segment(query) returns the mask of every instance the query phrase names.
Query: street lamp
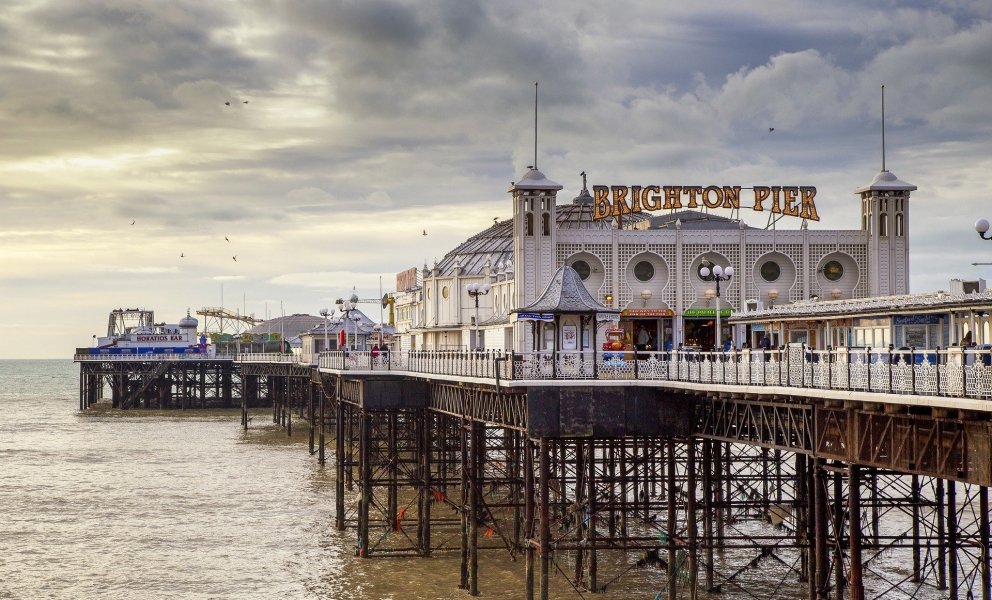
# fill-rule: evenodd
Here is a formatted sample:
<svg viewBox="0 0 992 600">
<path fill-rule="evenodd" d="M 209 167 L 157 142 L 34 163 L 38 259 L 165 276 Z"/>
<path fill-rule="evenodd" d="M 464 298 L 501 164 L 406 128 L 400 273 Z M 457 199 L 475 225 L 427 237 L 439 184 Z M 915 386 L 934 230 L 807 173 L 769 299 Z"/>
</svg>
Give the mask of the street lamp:
<svg viewBox="0 0 992 600">
<path fill-rule="evenodd" d="M 992 235 L 988 236 L 986 234 L 990 228 L 990 222 L 986 219 L 982 218 L 977 220 L 975 224 L 975 229 L 983 240 L 992 240 Z"/>
<path fill-rule="evenodd" d="M 354 340 L 353 349 L 357 349 L 358 345 L 358 335 L 359 323 L 362 318 L 360 314 L 355 314 L 351 313 L 349 317 L 354 324 Z M 357 308 L 352 304 L 352 309 L 353 311 Z"/>
<path fill-rule="evenodd" d="M 652 292 L 646 289 L 641 292 L 640 296 L 641 296 L 643 302 L 643 306 L 647 307 L 646 306 L 648 302 L 653 296 Z"/>
<path fill-rule="evenodd" d="M 720 282 L 731 280 L 734 274 L 734 268 L 729 266 L 725 269 L 718 265 L 715 265 L 710 268 L 711 263 L 704 259 L 702 262 L 703 265 L 699 272 L 702 279 L 706 281 L 711 281 L 715 282 L 716 311 L 716 346 L 718 350 L 722 350 L 722 335 L 720 305 Z"/>
<path fill-rule="evenodd" d="M 469 295 L 474 299 L 475 309 L 475 344 L 473 349 L 478 350 L 480 346 L 479 325 L 479 296 L 488 294 L 491 290 L 491 286 L 488 282 L 483 284 L 475 283 L 471 283 L 466 286 L 466 289 Z"/>
<path fill-rule="evenodd" d="M 328 350 L 328 317 L 334 314 L 334 309 L 322 308 L 320 312 L 324 319 L 324 338 L 322 351 Z"/>
</svg>

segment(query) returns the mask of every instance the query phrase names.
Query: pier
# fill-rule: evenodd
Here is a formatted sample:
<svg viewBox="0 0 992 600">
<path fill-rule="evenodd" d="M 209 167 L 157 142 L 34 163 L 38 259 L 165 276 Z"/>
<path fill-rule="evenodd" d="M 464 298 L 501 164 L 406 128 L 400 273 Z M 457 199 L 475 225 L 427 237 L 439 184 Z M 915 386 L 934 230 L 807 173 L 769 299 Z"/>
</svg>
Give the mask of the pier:
<svg viewBox="0 0 992 600">
<path fill-rule="evenodd" d="M 81 408 L 100 399 L 101 381 L 110 385 L 117 408 L 242 405 L 247 428 L 247 406 L 271 405 L 274 421 L 292 433 L 294 416 L 306 420 L 312 453 L 321 463 L 329 456 L 336 474 L 335 527 L 355 531 L 355 559 L 454 552 L 461 556 L 461 584 L 471 595 L 485 589 L 485 573 L 478 568 L 478 552 L 497 552 L 524 565 L 526 598 L 547 598 L 551 578 L 563 578 L 578 593 L 610 593 L 633 571 L 652 569 L 663 575 L 663 598 L 696 597 L 702 592 L 741 591 L 748 570 L 758 569 L 773 579 L 803 583 L 810 599 L 881 597 L 865 589 L 911 594 L 923 585 L 949 598 L 990 598 L 988 490 L 992 482 L 992 350 L 953 348 L 914 355 L 915 351 L 838 349 L 817 351 L 800 344 L 778 349 L 730 352 L 561 353 L 443 352 L 321 352 L 315 365 L 293 355 L 251 354 L 209 359 L 97 360 L 79 356 Z M 906 573 L 887 573 L 874 566 L 880 556 L 899 556 Z M 775 598 L 774 590 L 746 590 L 748 596 Z M 357 508 L 345 503 L 346 491 L 359 494 Z"/>
</svg>

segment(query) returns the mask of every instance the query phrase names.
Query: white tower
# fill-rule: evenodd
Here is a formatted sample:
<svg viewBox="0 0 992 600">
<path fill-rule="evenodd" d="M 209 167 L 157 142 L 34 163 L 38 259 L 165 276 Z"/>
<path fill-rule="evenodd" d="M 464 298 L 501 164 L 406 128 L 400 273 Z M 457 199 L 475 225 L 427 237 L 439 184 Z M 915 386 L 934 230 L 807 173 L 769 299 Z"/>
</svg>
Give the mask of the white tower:
<svg viewBox="0 0 992 600">
<path fill-rule="evenodd" d="M 855 190 L 862 202 L 862 230 L 867 231 L 868 246 L 867 251 L 868 263 L 867 268 L 868 296 L 876 296 L 909 294 L 909 260 L 908 256 L 909 202 L 910 192 L 917 190 L 917 186 L 901 181 L 892 173 L 883 169 L 870 183 Z"/>
<path fill-rule="evenodd" d="M 512 185 L 508 190 L 513 196 L 514 303 L 512 309 L 526 306 L 538 298 L 555 272 L 556 228 L 556 194 L 563 186 L 546 178 L 539 170 L 531 168 L 520 181 Z M 522 329 L 518 328 L 517 344 L 523 344 Z"/>
</svg>

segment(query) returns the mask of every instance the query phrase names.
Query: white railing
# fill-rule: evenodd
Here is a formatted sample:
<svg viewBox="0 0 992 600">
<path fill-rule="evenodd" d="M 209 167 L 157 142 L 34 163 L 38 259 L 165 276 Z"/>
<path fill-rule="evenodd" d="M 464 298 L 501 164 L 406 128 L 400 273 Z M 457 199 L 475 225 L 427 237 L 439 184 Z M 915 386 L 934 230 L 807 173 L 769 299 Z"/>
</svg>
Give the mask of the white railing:
<svg viewBox="0 0 992 600">
<path fill-rule="evenodd" d="M 79 362 L 93 361 L 97 362 L 120 361 L 215 361 L 234 360 L 236 355 L 228 354 L 132 354 L 74 354 L 74 361 Z"/>
<path fill-rule="evenodd" d="M 236 360 L 240 362 L 265 363 L 298 363 L 305 362 L 301 356 L 296 354 L 274 353 L 244 353 L 236 355 Z"/>
<path fill-rule="evenodd" d="M 395 371 L 508 380 L 624 380 L 657 380 L 728 385 L 771 386 L 951 397 L 992 398 L 992 348 L 953 348 L 932 350 L 852 348 L 815 350 L 800 344 L 792 344 L 784 348 L 713 352 L 686 350 L 662 352 L 576 352 L 537 352 L 521 353 L 446 351 L 387 353 L 329 351 L 320 354 L 319 368 L 355 371 Z"/>
</svg>

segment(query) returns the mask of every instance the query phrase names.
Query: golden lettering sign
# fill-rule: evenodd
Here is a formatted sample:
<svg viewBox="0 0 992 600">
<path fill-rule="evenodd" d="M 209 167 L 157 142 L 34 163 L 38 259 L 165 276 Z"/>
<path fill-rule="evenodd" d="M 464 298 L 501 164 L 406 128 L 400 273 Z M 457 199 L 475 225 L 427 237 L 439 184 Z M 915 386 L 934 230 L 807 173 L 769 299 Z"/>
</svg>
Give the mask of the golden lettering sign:
<svg viewBox="0 0 992 600">
<path fill-rule="evenodd" d="M 633 186 L 593 186 L 594 200 L 594 219 L 596 220 L 645 211 L 709 208 L 740 209 L 742 186 L 662 186 L 652 185 L 647 187 Z M 773 213 L 815 221 L 819 221 L 814 200 L 817 188 L 810 186 L 753 186 L 753 211 L 761 212 L 768 210 Z"/>
</svg>

